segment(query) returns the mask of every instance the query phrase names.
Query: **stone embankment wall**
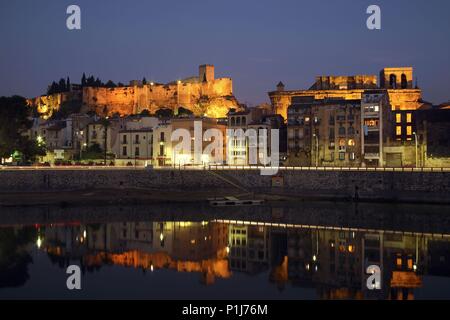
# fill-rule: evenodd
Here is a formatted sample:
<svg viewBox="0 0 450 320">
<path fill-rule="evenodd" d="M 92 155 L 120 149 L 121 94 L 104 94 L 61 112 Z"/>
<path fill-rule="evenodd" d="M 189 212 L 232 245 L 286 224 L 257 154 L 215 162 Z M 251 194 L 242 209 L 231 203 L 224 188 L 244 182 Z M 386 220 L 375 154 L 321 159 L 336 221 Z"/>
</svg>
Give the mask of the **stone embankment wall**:
<svg viewBox="0 0 450 320">
<path fill-rule="evenodd" d="M 60 170 L 0 170 L 0 192 L 38 192 L 89 189 L 116 189 L 120 192 L 125 189 L 151 189 L 168 191 L 172 190 L 188 192 L 194 190 L 210 190 L 234 187 L 243 193 L 243 189 L 256 194 L 270 194 L 308 199 L 318 198 L 323 199 L 423 202 L 450 203 L 450 172 L 392 172 L 348 171 L 317 171 L 283 170 L 275 177 L 260 175 L 260 170 L 219 170 L 215 171 L 203 170 L 154 170 L 132 169 L 121 170 L 113 169 Z"/>
</svg>

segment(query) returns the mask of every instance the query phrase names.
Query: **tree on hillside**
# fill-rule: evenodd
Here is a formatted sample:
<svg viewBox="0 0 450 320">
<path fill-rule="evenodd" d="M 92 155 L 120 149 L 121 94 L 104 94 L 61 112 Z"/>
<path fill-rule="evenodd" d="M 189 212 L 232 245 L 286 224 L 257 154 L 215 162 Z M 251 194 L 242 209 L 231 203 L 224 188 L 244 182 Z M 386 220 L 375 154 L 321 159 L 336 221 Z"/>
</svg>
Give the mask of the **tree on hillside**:
<svg viewBox="0 0 450 320">
<path fill-rule="evenodd" d="M 149 116 L 151 115 L 149 110 L 147 109 L 145 109 L 141 111 L 140 115 L 143 116 Z"/>
<path fill-rule="evenodd" d="M 193 115 L 193 112 L 190 110 L 183 107 L 179 107 L 178 110 L 178 116 L 180 117 Z"/>
<path fill-rule="evenodd" d="M 173 111 L 171 109 L 165 108 L 163 108 L 156 111 L 155 114 L 158 118 L 169 118 L 173 117 Z"/>
<path fill-rule="evenodd" d="M 112 80 L 108 80 L 108 81 L 105 85 L 105 87 L 109 88 L 113 88 L 117 86 Z"/>
</svg>

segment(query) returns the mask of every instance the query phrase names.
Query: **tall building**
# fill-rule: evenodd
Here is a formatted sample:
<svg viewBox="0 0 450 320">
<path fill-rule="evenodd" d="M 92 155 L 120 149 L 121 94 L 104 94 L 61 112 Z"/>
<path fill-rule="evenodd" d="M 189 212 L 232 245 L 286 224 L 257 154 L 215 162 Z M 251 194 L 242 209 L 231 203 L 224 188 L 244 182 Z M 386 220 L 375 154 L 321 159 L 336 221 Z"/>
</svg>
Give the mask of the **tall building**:
<svg viewBox="0 0 450 320">
<path fill-rule="evenodd" d="M 299 166 L 359 166 L 361 161 L 360 128 L 361 100 L 327 99 L 318 100 L 311 96 L 294 96 L 292 99 L 292 104 L 288 109 L 288 165 Z"/>
<path fill-rule="evenodd" d="M 390 112 L 386 94 L 382 91 L 377 92 L 373 91 L 363 93 L 361 104 L 361 146 L 362 162 L 365 166 L 372 167 L 380 167 L 384 166 L 384 150 L 383 148 L 390 130 Z"/>
</svg>

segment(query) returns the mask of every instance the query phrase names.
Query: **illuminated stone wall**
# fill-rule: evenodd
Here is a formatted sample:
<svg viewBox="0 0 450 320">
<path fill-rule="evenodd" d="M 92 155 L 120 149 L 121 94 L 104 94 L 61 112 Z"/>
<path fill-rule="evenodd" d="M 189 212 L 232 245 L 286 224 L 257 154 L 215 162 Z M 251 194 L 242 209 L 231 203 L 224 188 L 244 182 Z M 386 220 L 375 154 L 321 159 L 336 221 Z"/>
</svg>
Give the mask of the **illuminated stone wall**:
<svg viewBox="0 0 450 320">
<path fill-rule="evenodd" d="M 153 113 L 162 108 L 168 108 L 172 110 L 176 113 L 178 107 L 181 106 L 192 111 L 197 115 L 202 115 L 206 113 L 210 116 L 221 117 L 225 117 L 229 109 L 233 107 L 237 107 L 238 103 L 232 94 L 232 80 L 228 78 L 224 78 L 206 82 L 186 82 L 166 84 L 148 84 L 139 86 L 135 86 L 111 88 L 94 88 L 88 87 L 83 89 L 83 111 L 88 111 L 92 110 L 102 115 L 110 115 L 116 113 L 123 115 L 138 113 L 147 110 Z"/>
<path fill-rule="evenodd" d="M 31 107 L 36 108 L 37 112 L 42 116 L 42 118 L 46 119 L 52 116 L 52 114 L 59 110 L 62 104 L 68 102 L 73 102 L 81 104 L 81 92 L 77 91 L 71 92 L 57 93 L 50 95 L 45 95 L 38 97 L 32 98 L 27 100 L 28 105 Z"/>
</svg>

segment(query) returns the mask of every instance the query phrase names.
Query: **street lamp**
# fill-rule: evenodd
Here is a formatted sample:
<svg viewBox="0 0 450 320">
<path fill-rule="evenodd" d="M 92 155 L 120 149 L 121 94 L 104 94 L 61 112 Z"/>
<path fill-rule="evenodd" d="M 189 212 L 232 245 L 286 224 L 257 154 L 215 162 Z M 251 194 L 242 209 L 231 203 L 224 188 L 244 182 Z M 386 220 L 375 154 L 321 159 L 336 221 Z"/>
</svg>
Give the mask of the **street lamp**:
<svg viewBox="0 0 450 320">
<path fill-rule="evenodd" d="M 415 138 L 415 156 L 416 168 L 418 168 L 418 138 L 416 132 L 413 132 L 413 134 Z"/>
<path fill-rule="evenodd" d="M 318 167 L 319 157 L 319 146 L 318 135 L 314 134 L 313 135 L 314 139 L 315 137 L 316 145 L 316 167 Z"/>
<path fill-rule="evenodd" d="M 79 154 L 79 158 L 81 162 L 82 152 L 82 144 L 84 132 L 85 131 L 81 130 L 76 132 L 77 137 L 79 140 L 79 150 L 80 148 L 79 152 L 80 152 Z"/>
</svg>

